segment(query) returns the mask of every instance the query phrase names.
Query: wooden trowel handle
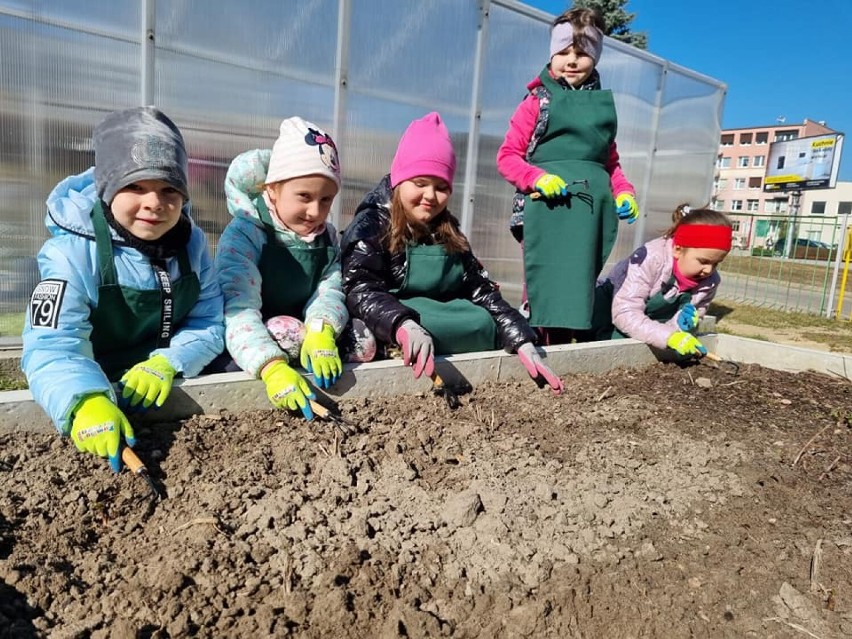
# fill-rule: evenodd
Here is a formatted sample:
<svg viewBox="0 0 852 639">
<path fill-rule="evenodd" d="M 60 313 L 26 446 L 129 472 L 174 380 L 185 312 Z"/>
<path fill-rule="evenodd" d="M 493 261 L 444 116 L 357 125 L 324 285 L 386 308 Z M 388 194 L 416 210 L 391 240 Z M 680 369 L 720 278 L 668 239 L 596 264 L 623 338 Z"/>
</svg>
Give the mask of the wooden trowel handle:
<svg viewBox="0 0 852 639">
<path fill-rule="evenodd" d="M 723 359 L 715 353 L 708 351 L 705 355 L 705 356 L 708 360 L 716 362 L 720 362 L 724 360 Z"/>
<path fill-rule="evenodd" d="M 122 460 L 133 473 L 139 473 L 145 471 L 146 469 L 143 463 L 140 459 L 130 447 L 124 446 L 122 453 Z"/>
<path fill-rule="evenodd" d="M 314 414 L 322 419 L 328 418 L 330 415 L 330 410 L 315 400 L 309 399 L 309 403 L 312 410 Z"/>
</svg>

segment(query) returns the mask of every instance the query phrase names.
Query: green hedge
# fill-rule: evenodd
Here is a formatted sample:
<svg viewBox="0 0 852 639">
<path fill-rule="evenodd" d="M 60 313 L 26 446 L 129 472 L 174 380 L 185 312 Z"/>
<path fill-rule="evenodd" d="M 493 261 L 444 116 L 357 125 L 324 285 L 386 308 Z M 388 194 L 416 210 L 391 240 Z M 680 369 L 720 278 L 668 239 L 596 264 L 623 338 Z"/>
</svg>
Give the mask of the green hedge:
<svg viewBox="0 0 852 639">
<path fill-rule="evenodd" d="M 771 257 L 775 255 L 774 250 L 756 247 L 752 249 L 751 255 L 761 257 Z"/>
</svg>

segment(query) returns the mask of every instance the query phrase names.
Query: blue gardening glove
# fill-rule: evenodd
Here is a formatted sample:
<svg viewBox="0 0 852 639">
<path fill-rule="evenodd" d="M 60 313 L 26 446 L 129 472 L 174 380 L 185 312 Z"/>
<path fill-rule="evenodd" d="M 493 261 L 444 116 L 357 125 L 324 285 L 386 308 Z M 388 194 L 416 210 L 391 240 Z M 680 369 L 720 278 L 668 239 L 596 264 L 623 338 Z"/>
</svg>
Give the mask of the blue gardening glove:
<svg viewBox="0 0 852 639">
<path fill-rule="evenodd" d="M 551 388 L 554 393 L 558 395 L 565 389 L 562 380 L 548 367 L 544 364 L 533 343 L 527 342 L 519 347 L 517 351 L 518 356 L 522 364 L 534 381 L 540 376 Z"/>
<path fill-rule="evenodd" d="M 413 320 L 405 320 L 396 331 L 395 335 L 397 342 L 403 353 L 403 361 L 406 366 L 412 365 L 415 378 L 419 378 L 424 372 L 430 378 L 434 372 L 434 347 L 431 335 Z"/>
<path fill-rule="evenodd" d="M 332 327 L 319 320 L 320 327 L 318 331 L 313 329 L 310 322 L 301 348 L 300 359 L 303 368 L 314 375 L 315 382 L 321 388 L 327 389 L 334 385 L 341 375 L 343 366 L 340 358 L 335 340 L 334 331 Z"/>
<path fill-rule="evenodd" d="M 689 303 L 681 307 L 677 322 L 678 327 L 683 331 L 692 333 L 697 327 L 699 323 L 699 315 L 696 308 L 693 304 Z"/>
<path fill-rule="evenodd" d="M 681 331 L 677 331 L 670 336 L 667 341 L 667 346 L 683 356 L 703 356 L 708 352 L 698 339 L 689 333 Z"/>
<path fill-rule="evenodd" d="M 131 426 L 124 414 L 106 395 L 99 393 L 84 397 L 77 405 L 72 416 L 71 438 L 78 450 L 109 458 L 110 466 L 114 472 L 119 472 L 121 468 L 120 448 L 122 435 L 128 446 L 135 446 L 135 437 Z"/>
<path fill-rule="evenodd" d="M 130 368 L 120 380 L 121 391 L 120 406 L 124 409 L 130 409 L 130 412 L 145 411 L 153 404 L 158 409 L 164 404 L 170 393 L 176 371 L 162 354 L 158 354 Z"/>
<path fill-rule="evenodd" d="M 554 174 L 545 174 L 537 180 L 534 186 L 537 191 L 547 198 L 553 198 L 566 196 L 568 191 L 566 182 L 560 177 Z"/>
<path fill-rule="evenodd" d="M 620 220 L 627 220 L 628 225 L 633 223 L 639 218 L 639 212 L 638 205 L 633 195 L 629 193 L 621 193 L 616 196 L 615 200 L 616 208 L 616 212 Z"/>
<path fill-rule="evenodd" d="M 314 416 L 308 399 L 316 399 L 315 395 L 306 381 L 298 372 L 282 360 L 277 360 L 265 366 L 261 373 L 261 377 L 266 387 L 268 397 L 273 405 L 278 408 L 286 408 L 290 410 L 300 409 L 307 420 L 312 420 Z"/>
</svg>

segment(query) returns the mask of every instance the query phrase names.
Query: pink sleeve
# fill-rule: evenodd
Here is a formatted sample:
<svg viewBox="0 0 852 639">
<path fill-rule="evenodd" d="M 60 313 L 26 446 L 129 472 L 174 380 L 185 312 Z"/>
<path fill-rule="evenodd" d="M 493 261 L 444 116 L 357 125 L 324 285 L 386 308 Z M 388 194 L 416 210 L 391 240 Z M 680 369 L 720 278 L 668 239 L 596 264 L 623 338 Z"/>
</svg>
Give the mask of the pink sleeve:
<svg viewBox="0 0 852 639">
<path fill-rule="evenodd" d="M 509 128 L 504 140 L 497 153 L 497 167 L 500 174 L 518 189 L 524 192 L 531 192 L 534 188 L 535 182 L 547 172 L 528 163 L 525 159 L 528 146 L 533 134 L 539 113 L 539 100 L 534 96 L 528 95 L 520 104 L 510 120 Z"/>
<path fill-rule="evenodd" d="M 701 292 L 698 294 L 693 296 L 693 302 L 698 312 L 700 318 L 703 318 L 706 314 L 709 307 L 715 296 L 718 289 L 718 281 L 716 284 L 706 290 Z"/>
<path fill-rule="evenodd" d="M 664 323 L 651 319 L 645 313 L 646 302 L 653 292 L 659 291 L 661 284 L 661 274 L 665 269 L 658 258 L 650 256 L 640 264 L 630 263 L 627 269 L 625 280 L 613 298 L 612 307 L 612 320 L 615 327 L 624 334 L 661 349 L 666 348 L 669 336 L 676 331 Z"/>
<path fill-rule="evenodd" d="M 610 174 L 611 182 L 611 191 L 614 196 L 624 193 L 628 193 L 635 196 L 635 190 L 633 186 L 624 174 L 620 164 L 620 160 L 615 141 L 613 142 L 610 149 L 610 155 L 606 167 L 607 172 Z"/>
</svg>

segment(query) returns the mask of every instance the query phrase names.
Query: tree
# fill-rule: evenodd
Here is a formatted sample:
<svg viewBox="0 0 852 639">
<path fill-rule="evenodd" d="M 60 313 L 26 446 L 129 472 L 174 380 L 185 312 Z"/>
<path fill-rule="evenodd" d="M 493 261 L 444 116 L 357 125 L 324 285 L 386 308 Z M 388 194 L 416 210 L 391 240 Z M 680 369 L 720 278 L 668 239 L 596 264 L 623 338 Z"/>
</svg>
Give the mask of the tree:
<svg viewBox="0 0 852 639">
<path fill-rule="evenodd" d="M 573 7 L 579 8 L 594 8 L 601 14 L 606 27 L 604 34 L 641 49 L 647 49 L 648 35 L 644 32 L 631 32 L 629 25 L 637 14 L 627 12 L 624 7 L 628 0 L 574 0 Z"/>
</svg>

